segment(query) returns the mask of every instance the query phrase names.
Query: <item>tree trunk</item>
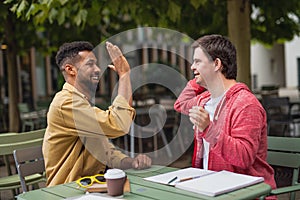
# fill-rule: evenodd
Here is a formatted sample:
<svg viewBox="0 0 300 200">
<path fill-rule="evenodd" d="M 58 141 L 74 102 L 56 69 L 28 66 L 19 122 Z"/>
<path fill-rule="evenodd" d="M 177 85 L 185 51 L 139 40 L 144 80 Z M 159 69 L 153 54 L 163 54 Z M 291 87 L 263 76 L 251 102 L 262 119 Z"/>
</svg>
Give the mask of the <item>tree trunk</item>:
<svg viewBox="0 0 300 200">
<path fill-rule="evenodd" d="M 7 46 L 7 68 L 8 78 L 7 76 L 8 84 L 8 89 L 9 109 L 8 107 L 9 131 L 12 132 L 18 132 L 19 130 L 19 113 L 17 108 L 18 102 L 18 86 L 17 82 L 19 81 L 18 70 L 17 72 L 16 51 L 16 44 L 14 38 L 14 33 L 13 28 L 14 24 L 11 19 L 15 16 L 8 16 L 5 23 L 5 31 Z"/>
<path fill-rule="evenodd" d="M 237 51 L 237 61 L 238 73 L 237 80 L 243 82 L 251 89 L 251 83 L 250 60 L 251 37 L 250 26 L 250 0 L 227 0 L 227 11 L 228 31 L 229 37 L 236 47 Z"/>
</svg>

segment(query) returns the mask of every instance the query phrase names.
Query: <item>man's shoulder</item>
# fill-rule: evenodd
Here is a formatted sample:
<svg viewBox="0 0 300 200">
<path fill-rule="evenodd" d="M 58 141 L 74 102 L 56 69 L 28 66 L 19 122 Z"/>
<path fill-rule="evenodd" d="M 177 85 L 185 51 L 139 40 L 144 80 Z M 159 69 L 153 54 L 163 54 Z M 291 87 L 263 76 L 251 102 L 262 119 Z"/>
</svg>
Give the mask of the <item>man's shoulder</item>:
<svg viewBox="0 0 300 200">
<path fill-rule="evenodd" d="M 52 103 L 56 104 L 54 105 L 63 104 L 65 101 L 72 100 L 71 95 L 71 93 L 70 92 L 65 90 L 60 90 L 62 91 L 57 92 L 54 97 L 52 101 Z"/>
<path fill-rule="evenodd" d="M 73 103 L 73 96 L 71 92 L 64 90 L 60 90 L 62 91 L 57 92 L 52 100 L 52 101 L 49 108 L 49 112 L 54 110 L 61 109 L 66 106 L 74 104 Z"/>
</svg>

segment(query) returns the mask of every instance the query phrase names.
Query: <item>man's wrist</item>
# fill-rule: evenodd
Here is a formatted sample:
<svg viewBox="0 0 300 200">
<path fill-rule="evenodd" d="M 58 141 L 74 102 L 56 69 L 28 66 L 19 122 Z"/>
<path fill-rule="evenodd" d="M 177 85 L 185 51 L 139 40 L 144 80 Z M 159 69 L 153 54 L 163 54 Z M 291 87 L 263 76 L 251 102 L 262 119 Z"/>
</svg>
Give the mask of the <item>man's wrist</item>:
<svg viewBox="0 0 300 200">
<path fill-rule="evenodd" d="M 128 157 L 126 157 L 122 159 L 121 162 L 121 168 L 124 169 L 128 169 L 133 167 L 132 164 L 134 160 L 135 159 Z"/>
<path fill-rule="evenodd" d="M 126 71 L 128 72 L 124 72 L 119 74 L 119 78 L 122 79 L 124 77 L 130 77 L 130 71 Z"/>
</svg>

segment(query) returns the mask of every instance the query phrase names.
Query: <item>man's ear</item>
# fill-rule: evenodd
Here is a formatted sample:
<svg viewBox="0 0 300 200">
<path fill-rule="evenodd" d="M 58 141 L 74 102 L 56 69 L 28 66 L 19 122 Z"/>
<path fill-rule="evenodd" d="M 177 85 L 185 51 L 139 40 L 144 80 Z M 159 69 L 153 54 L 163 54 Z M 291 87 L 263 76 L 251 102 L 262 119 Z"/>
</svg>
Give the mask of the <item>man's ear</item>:
<svg viewBox="0 0 300 200">
<path fill-rule="evenodd" d="M 222 66 L 222 63 L 220 59 L 218 58 L 216 58 L 214 62 L 215 66 L 214 65 L 215 69 L 214 71 L 216 71 L 221 70 Z"/>
<path fill-rule="evenodd" d="M 72 76 L 75 76 L 77 72 L 75 67 L 73 65 L 67 64 L 65 66 L 65 70 L 67 73 L 68 74 Z"/>
</svg>

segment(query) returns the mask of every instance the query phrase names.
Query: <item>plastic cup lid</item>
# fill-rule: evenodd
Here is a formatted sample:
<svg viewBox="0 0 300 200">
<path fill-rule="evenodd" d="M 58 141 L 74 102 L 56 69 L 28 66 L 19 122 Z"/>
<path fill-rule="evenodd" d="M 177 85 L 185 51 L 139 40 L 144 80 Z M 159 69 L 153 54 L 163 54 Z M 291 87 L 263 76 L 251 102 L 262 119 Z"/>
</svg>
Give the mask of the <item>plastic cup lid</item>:
<svg viewBox="0 0 300 200">
<path fill-rule="evenodd" d="M 104 178 L 107 179 L 116 179 L 125 177 L 125 175 L 126 175 L 124 171 L 120 169 L 108 169 L 106 173 L 104 174 Z"/>
</svg>

